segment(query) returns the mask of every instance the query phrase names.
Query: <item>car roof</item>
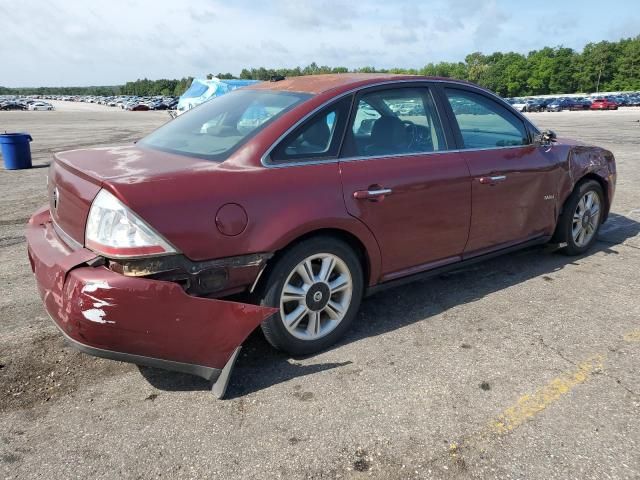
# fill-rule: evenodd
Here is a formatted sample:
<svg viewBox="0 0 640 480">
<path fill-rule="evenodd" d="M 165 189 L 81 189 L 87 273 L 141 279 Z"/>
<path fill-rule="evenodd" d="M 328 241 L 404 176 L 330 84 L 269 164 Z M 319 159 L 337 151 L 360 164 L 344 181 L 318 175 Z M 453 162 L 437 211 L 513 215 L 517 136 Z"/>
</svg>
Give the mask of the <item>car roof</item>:
<svg viewBox="0 0 640 480">
<path fill-rule="evenodd" d="M 414 75 L 394 74 L 343 73 L 345 74 L 333 74 L 311 75 L 291 77 L 276 81 L 267 81 L 251 85 L 244 88 L 275 90 L 307 93 L 316 95 L 330 91 L 342 92 L 369 85 L 387 82 L 402 81 L 418 81 L 431 80 L 448 81 L 465 84 L 469 84 L 469 82 L 440 77 L 431 77 Z"/>
</svg>

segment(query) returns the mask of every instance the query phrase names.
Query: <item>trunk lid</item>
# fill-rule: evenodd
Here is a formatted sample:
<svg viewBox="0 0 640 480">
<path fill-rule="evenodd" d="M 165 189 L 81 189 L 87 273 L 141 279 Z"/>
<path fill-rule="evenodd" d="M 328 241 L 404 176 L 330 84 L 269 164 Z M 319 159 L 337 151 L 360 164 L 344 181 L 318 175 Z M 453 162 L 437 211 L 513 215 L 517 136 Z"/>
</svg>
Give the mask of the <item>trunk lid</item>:
<svg viewBox="0 0 640 480">
<path fill-rule="evenodd" d="M 115 184 L 119 183 L 130 184 L 170 179 L 178 174 L 196 170 L 209 170 L 217 168 L 219 164 L 209 161 L 175 155 L 134 146 L 108 147 L 68 151 L 55 154 L 50 168 L 48 180 L 48 196 L 51 215 L 58 232 L 68 241 L 84 245 L 86 223 L 92 201 L 105 183 Z"/>
<path fill-rule="evenodd" d="M 70 169 L 56 158 L 50 167 L 48 182 L 48 192 L 49 206 L 52 219 L 57 231 L 67 243 L 76 243 L 80 245 L 84 245 L 85 226 L 91 203 L 101 187 L 101 182 L 79 174 L 79 172 Z"/>
</svg>

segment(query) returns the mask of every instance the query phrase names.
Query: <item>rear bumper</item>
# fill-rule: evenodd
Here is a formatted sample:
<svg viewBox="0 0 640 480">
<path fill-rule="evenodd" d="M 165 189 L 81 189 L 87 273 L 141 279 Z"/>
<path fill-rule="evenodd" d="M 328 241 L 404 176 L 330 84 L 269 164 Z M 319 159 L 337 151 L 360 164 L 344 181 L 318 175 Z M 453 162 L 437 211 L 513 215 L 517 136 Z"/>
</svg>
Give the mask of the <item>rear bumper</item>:
<svg viewBox="0 0 640 480">
<path fill-rule="evenodd" d="M 31 265 L 45 309 L 69 342 L 82 351 L 97 356 L 184 372 L 215 380 L 228 363 L 235 358 L 239 347 L 250 333 L 265 319 L 274 313 L 276 309 L 247 304 L 190 296 L 176 283 L 121 275 L 101 266 L 89 266 L 96 257 L 95 253 L 83 248 L 72 249 L 55 233 L 47 207 L 43 208 L 30 219 L 27 231 L 28 252 Z"/>
<path fill-rule="evenodd" d="M 67 344 L 80 351 L 87 354 L 98 357 L 152 367 L 195 375 L 211 381 L 217 380 L 221 373 L 222 369 L 207 367 L 199 365 L 184 363 L 120 352 L 93 347 L 78 341 L 70 337 L 64 330 L 60 329 L 60 331 L 64 337 Z M 53 321 L 58 326 L 57 322 Z"/>
</svg>

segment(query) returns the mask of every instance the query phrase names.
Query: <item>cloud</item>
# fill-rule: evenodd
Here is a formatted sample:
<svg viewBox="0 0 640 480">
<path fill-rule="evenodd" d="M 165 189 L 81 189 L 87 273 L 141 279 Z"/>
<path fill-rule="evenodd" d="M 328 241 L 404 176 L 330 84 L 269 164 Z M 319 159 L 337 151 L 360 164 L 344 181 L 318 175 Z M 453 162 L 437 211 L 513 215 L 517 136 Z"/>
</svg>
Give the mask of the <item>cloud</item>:
<svg viewBox="0 0 640 480">
<path fill-rule="evenodd" d="M 210 24 L 218 19 L 218 16 L 213 8 L 209 6 L 205 6 L 202 8 L 197 8 L 189 4 L 189 10 L 190 18 L 195 22 L 205 24 Z"/>
<path fill-rule="evenodd" d="M 296 29 L 318 29 L 322 28 L 330 30 L 342 30 L 351 28 L 351 24 L 348 19 L 357 18 L 358 12 L 351 2 L 336 0 L 309 0 L 305 3 L 298 0 L 280 0 L 275 2 L 275 9 L 278 13 L 280 17 L 285 19 L 289 27 Z"/>
<path fill-rule="evenodd" d="M 383 27 L 381 30 L 381 35 L 384 40 L 388 43 L 393 45 L 402 44 L 408 44 L 415 43 L 418 39 L 415 29 L 411 28 L 395 27 L 391 27 L 387 28 Z"/>
<path fill-rule="evenodd" d="M 468 18 L 474 25 L 474 30 L 473 37 L 476 43 L 480 44 L 484 43 L 486 39 L 500 36 L 503 24 L 511 17 L 506 11 L 499 7 L 495 1 L 488 1 L 483 3 L 482 7 L 475 11 L 474 15 Z"/>
<path fill-rule="evenodd" d="M 378 67 L 420 67 L 430 62 L 463 60 L 468 53 L 479 50 L 489 53 L 499 50 L 525 51 L 558 44 L 580 49 L 585 42 L 637 34 L 638 17 L 620 21 L 616 0 L 610 0 L 610 8 L 598 10 L 598 15 L 582 15 L 579 30 L 555 29 L 553 36 L 539 28 L 538 18 L 554 18 L 562 11 L 589 11 L 597 6 L 596 0 L 565 0 L 560 7 L 550 0 L 539 0 L 533 4 L 514 3 L 507 0 L 343 0 L 277 0 L 258 2 L 251 0 L 183 2 L 172 0 L 111 0 L 107 3 L 81 0 L 0 0 L 0 85 L 15 86 L 62 85 L 101 85 L 118 84 L 139 78 L 176 78 L 222 72 L 239 73 L 242 68 L 304 66 L 314 61 L 320 64 L 353 68 L 371 65 Z"/>
<path fill-rule="evenodd" d="M 623 19 L 617 19 L 611 22 L 607 32 L 609 40 L 617 40 L 622 37 L 635 37 L 640 35 L 640 16 L 636 16 L 634 17 L 627 17 Z"/>
<path fill-rule="evenodd" d="M 290 53 L 290 50 L 280 43 L 275 40 L 265 40 L 261 41 L 260 45 L 262 50 L 266 50 L 273 53 L 282 53 L 286 54 Z"/>
</svg>

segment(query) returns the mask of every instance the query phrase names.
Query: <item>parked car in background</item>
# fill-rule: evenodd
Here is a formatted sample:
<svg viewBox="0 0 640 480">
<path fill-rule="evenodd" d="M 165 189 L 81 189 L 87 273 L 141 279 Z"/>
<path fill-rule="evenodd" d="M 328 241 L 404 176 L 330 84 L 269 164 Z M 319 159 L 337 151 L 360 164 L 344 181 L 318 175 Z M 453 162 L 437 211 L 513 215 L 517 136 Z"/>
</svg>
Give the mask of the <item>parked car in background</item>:
<svg viewBox="0 0 640 480">
<path fill-rule="evenodd" d="M 583 97 L 578 97 L 573 99 L 576 105 L 575 109 L 578 110 L 588 110 L 590 107 L 592 102 L 588 99 Z"/>
<path fill-rule="evenodd" d="M 165 104 L 167 107 L 167 108 L 172 110 L 176 109 L 178 104 L 178 100 L 176 99 L 167 99 L 166 101 L 165 99 Z"/>
<path fill-rule="evenodd" d="M 247 86 L 200 105 L 131 145 L 56 153 L 47 177 L 49 205 L 34 213 L 27 228 L 28 255 L 46 310 L 69 341 L 81 350 L 94 355 L 187 372 L 215 381 L 214 391 L 222 396 L 241 344 L 258 325 L 271 345 L 296 356 L 326 350 L 345 334 L 356 317 L 363 295 L 535 244 L 557 243 L 567 255 L 581 255 L 591 248 L 613 202 L 617 169 L 612 152 L 541 132 L 531 121 L 491 92 L 466 82 L 405 75 L 342 74 L 298 77 Z"/>
<path fill-rule="evenodd" d="M 150 108 L 147 104 L 141 103 L 137 103 L 130 105 L 127 109 L 127 110 L 134 111 L 146 111 L 150 110 Z"/>
<path fill-rule="evenodd" d="M 590 109 L 593 110 L 618 110 L 618 104 L 606 98 L 595 98 L 591 104 Z"/>
<path fill-rule="evenodd" d="M 558 112 L 564 110 L 571 110 L 569 111 L 578 110 L 584 110 L 584 104 L 577 99 L 572 97 L 565 97 L 563 98 L 559 98 L 554 100 L 547 105 L 546 110 L 550 112 Z"/>
<path fill-rule="evenodd" d="M 536 112 L 545 111 L 546 107 L 549 102 L 543 99 L 534 99 L 527 101 L 525 106 L 522 111 L 527 112 Z"/>
<path fill-rule="evenodd" d="M 0 110 L 8 111 L 9 110 L 27 110 L 27 106 L 23 104 L 16 102 L 11 101 L 7 102 L 4 102 L 0 103 Z"/>
<path fill-rule="evenodd" d="M 518 99 L 514 99 L 513 103 L 511 103 L 511 106 L 518 111 L 521 112 L 525 111 L 527 104 L 526 100 Z"/>
<path fill-rule="evenodd" d="M 51 104 L 43 102 L 35 102 L 29 104 L 28 109 L 34 111 L 43 111 L 54 110 L 54 108 Z"/>
<path fill-rule="evenodd" d="M 628 106 L 629 106 L 630 102 L 630 96 L 626 95 L 620 95 L 616 96 L 608 97 L 608 99 L 618 104 L 619 107 Z"/>
<path fill-rule="evenodd" d="M 551 112 L 559 112 L 563 110 L 568 109 L 568 104 L 567 100 L 563 98 L 559 98 L 549 103 L 546 107 L 546 111 Z"/>
</svg>

